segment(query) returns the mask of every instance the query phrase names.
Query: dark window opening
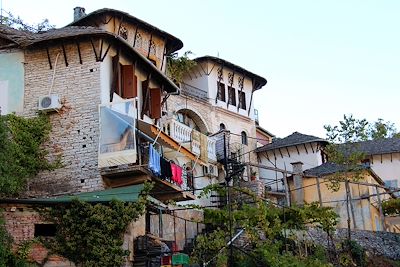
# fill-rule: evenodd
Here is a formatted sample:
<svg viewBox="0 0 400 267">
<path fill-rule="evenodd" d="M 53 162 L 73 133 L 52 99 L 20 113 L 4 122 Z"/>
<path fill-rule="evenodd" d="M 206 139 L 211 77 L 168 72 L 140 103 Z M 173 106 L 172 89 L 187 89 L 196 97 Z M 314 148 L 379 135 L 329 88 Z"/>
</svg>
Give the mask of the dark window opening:
<svg viewBox="0 0 400 267">
<path fill-rule="evenodd" d="M 218 84 L 217 99 L 225 102 L 226 100 L 225 89 L 225 85 L 224 83 L 218 82 Z"/>
<path fill-rule="evenodd" d="M 230 104 L 236 106 L 236 92 L 235 88 L 234 88 L 230 86 L 228 86 L 228 104 Z"/>
<path fill-rule="evenodd" d="M 220 123 L 220 130 L 225 130 L 226 128 L 224 124 L 222 123 Z"/>
<path fill-rule="evenodd" d="M 56 232 L 56 225 L 54 224 L 35 224 L 34 233 L 34 237 L 51 237 L 55 236 Z"/>
<path fill-rule="evenodd" d="M 246 99 L 245 92 L 241 91 L 238 93 L 239 99 L 239 108 L 246 110 Z"/>
<path fill-rule="evenodd" d="M 241 134 L 241 140 L 243 145 L 248 145 L 248 140 L 246 132 L 242 131 Z"/>
<path fill-rule="evenodd" d="M 113 92 L 126 99 L 133 98 L 137 96 L 137 77 L 135 74 L 135 69 L 133 65 L 123 65 L 119 63 L 119 56 L 115 56 L 113 59 L 113 69 L 112 92 Z M 109 99 L 112 101 L 112 94 Z"/>
</svg>

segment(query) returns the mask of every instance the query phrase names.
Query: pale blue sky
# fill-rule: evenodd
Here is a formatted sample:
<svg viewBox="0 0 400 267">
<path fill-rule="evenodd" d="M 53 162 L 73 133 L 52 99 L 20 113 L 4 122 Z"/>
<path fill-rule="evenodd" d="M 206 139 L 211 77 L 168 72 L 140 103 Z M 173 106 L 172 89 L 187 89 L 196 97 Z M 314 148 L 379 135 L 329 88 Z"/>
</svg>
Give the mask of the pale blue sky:
<svg viewBox="0 0 400 267">
<path fill-rule="evenodd" d="M 119 0 L 107 1 L 95 0 L 91 1 L 75 0 L 55 1 L 37 0 L 33 1 L 11 0 L 2 0 L 3 8 L 31 23 L 47 18 L 59 28 L 72 21 L 74 6 L 84 6 L 87 12 L 106 7 L 122 10 L 148 22 L 180 38 L 184 44 L 182 51 L 191 50 L 197 56 L 209 55 L 220 56 L 268 79 L 268 84 L 255 94 L 255 106 L 259 111 L 261 125 L 281 138 L 295 131 L 325 137 L 324 124 L 337 122 L 343 114 L 353 113 L 355 117 L 373 120 L 380 118 L 392 121 L 400 128 L 400 74 L 400 1 L 337 0 L 325 1 L 310 0 L 294 1 L 279 0 L 273 1 L 219 1 L 215 0 L 189 1 L 180 0 L 126 1 Z"/>
</svg>

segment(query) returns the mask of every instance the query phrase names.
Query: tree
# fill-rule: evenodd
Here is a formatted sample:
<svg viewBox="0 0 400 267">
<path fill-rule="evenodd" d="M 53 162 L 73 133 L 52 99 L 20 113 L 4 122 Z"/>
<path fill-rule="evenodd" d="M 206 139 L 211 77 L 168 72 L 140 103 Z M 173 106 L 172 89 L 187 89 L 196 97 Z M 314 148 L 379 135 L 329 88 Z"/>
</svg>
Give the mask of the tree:
<svg viewBox="0 0 400 267">
<path fill-rule="evenodd" d="M 302 207 L 279 208 L 270 202 L 258 197 L 254 193 L 247 189 L 233 186 L 231 189 L 236 200 L 232 201 L 232 209 L 230 214 L 228 207 L 218 209 L 204 208 L 204 221 L 207 226 L 208 231 L 204 234 L 199 235 L 196 239 L 194 251 L 192 255 L 193 262 L 200 263 L 208 263 L 208 266 L 225 266 L 228 258 L 228 242 L 230 238 L 230 218 L 234 229 L 245 229 L 243 235 L 246 246 L 242 247 L 234 243 L 234 260 L 235 266 L 328 266 L 325 257 L 319 258 L 304 258 L 297 254 L 293 240 L 286 236 L 288 230 L 305 230 L 307 226 L 312 225 L 330 233 L 334 230 L 338 217 L 331 207 L 319 207 L 317 203 L 307 204 Z M 212 192 L 218 192 L 220 196 L 226 194 L 227 189 L 218 185 L 211 185 L 204 190 L 202 196 L 206 195 Z"/>
<path fill-rule="evenodd" d="M 196 67 L 196 62 L 190 59 L 189 60 L 189 55 L 193 54 L 192 53 L 191 51 L 186 51 L 182 56 L 178 56 L 177 52 L 171 55 L 171 56 L 167 58 L 167 71 L 168 77 L 169 77 L 174 80 L 174 82 L 178 83 L 182 82 L 184 75 L 188 73 L 195 65 Z"/>
<path fill-rule="evenodd" d="M 55 25 L 50 24 L 49 20 L 44 18 L 41 22 L 33 24 L 28 24 L 23 21 L 19 16 L 16 17 L 12 14 L 8 12 L 2 11 L 6 13 L 7 14 L 6 15 L 0 16 L 0 24 L 1 24 L 20 30 L 38 33 L 42 32 L 55 28 Z"/>
<path fill-rule="evenodd" d="M 324 129 L 326 130 L 327 138 L 330 141 L 336 143 L 350 143 L 362 141 L 372 140 L 395 137 L 400 137 L 400 133 L 397 133 L 397 130 L 393 122 L 385 121 L 380 118 L 374 122 L 369 122 L 365 119 L 358 119 L 354 118 L 352 114 L 346 115 L 344 113 L 343 120 L 339 121 L 339 125 L 331 126 L 333 125 L 324 125 Z"/>
</svg>

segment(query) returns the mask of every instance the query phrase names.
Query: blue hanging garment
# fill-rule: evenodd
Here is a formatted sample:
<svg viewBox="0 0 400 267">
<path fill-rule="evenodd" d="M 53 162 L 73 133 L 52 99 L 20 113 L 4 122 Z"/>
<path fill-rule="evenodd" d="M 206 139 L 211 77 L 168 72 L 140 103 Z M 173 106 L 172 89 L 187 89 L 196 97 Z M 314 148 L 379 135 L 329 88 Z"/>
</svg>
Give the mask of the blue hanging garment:
<svg viewBox="0 0 400 267">
<path fill-rule="evenodd" d="M 157 150 L 155 150 L 152 144 L 150 144 L 149 149 L 149 168 L 154 174 L 158 176 L 161 174 L 160 159 L 160 155 Z"/>
</svg>

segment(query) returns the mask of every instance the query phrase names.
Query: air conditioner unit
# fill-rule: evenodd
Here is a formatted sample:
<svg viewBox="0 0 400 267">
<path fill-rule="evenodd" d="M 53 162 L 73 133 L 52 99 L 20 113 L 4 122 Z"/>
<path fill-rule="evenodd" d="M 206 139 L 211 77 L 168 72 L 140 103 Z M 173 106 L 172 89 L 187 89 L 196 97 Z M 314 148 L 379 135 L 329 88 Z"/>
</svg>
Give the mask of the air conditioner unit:
<svg viewBox="0 0 400 267">
<path fill-rule="evenodd" d="M 60 100 L 58 95 L 54 95 L 54 94 L 52 95 L 48 95 L 39 97 L 39 105 L 38 109 L 41 111 L 48 111 L 46 112 L 53 111 L 58 111 L 61 107 L 61 105 Z"/>
<path fill-rule="evenodd" d="M 218 169 L 216 165 L 209 164 L 208 168 L 207 166 L 205 166 L 203 167 L 203 171 L 205 176 L 216 177 L 218 177 Z"/>
</svg>

